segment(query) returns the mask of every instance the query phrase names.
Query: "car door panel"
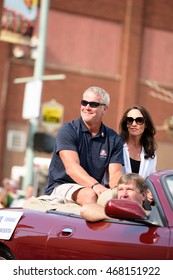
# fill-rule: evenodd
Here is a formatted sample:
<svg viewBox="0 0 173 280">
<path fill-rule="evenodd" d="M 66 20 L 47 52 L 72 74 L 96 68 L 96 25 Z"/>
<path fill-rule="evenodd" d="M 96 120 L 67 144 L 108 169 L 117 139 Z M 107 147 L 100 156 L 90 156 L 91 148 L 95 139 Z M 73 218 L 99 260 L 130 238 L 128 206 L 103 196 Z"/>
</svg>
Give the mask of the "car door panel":
<svg viewBox="0 0 173 280">
<path fill-rule="evenodd" d="M 84 219 L 79 219 L 71 217 L 66 217 L 64 220 L 64 224 L 60 228 L 54 225 L 49 235 L 46 246 L 46 258 L 51 259 L 125 259 L 166 259 L 168 255 L 168 247 L 170 231 L 166 228 L 150 226 L 135 223 L 125 222 L 102 221 L 95 223 L 86 222 Z"/>
</svg>

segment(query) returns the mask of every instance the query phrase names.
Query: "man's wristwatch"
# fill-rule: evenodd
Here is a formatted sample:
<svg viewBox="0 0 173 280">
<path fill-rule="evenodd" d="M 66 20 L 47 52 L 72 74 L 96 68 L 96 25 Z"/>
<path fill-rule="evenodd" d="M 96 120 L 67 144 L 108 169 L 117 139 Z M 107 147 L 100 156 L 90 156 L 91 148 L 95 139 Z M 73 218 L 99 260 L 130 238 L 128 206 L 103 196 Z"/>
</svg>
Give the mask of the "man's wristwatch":
<svg viewBox="0 0 173 280">
<path fill-rule="evenodd" d="M 97 182 L 95 183 L 90 187 L 93 188 L 95 186 L 100 184 L 101 183 Z"/>
</svg>

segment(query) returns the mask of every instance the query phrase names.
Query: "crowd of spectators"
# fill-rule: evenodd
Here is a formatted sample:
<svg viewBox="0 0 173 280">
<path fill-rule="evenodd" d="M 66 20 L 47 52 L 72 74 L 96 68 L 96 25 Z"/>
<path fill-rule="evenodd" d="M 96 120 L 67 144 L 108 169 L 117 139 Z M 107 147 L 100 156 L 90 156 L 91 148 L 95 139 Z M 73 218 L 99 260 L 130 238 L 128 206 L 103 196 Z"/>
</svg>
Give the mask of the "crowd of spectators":
<svg viewBox="0 0 173 280">
<path fill-rule="evenodd" d="M 21 207 L 23 204 L 25 200 L 34 195 L 34 189 L 32 185 L 29 185 L 27 186 L 25 191 L 23 190 L 21 190 L 20 185 L 18 182 L 13 179 L 9 178 L 4 178 L 2 181 L 0 188 L 0 208 L 15 207 Z"/>
</svg>

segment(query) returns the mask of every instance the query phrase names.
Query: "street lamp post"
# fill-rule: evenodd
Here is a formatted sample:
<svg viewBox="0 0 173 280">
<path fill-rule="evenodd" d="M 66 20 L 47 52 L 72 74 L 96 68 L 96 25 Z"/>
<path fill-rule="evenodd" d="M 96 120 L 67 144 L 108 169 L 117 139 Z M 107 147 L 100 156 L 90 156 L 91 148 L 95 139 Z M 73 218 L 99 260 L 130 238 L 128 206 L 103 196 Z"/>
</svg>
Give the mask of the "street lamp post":
<svg viewBox="0 0 173 280">
<path fill-rule="evenodd" d="M 38 45 L 38 55 L 35 62 L 33 80 L 36 81 L 42 81 L 42 76 L 44 71 L 45 59 L 46 38 L 47 30 L 48 13 L 49 9 L 49 5 L 50 1 L 48 0 L 43 0 L 45 1 L 41 1 L 40 11 L 39 24 Z M 29 121 L 29 131 L 27 147 L 25 157 L 25 175 L 23 179 L 23 181 L 22 188 L 25 189 L 28 184 L 32 184 L 33 180 L 34 169 L 33 164 L 34 155 L 33 146 L 33 137 L 36 131 L 37 131 L 38 123 L 38 118 L 34 117 L 36 118 L 31 118 Z M 40 97 L 41 97 L 41 93 L 40 92 Z M 38 104 L 39 106 L 40 108 L 40 104 Z M 34 93 L 37 94 L 37 92 Z M 41 89 L 42 91 L 42 86 Z M 41 102 L 41 98 L 40 99 Z"/>
</svg>

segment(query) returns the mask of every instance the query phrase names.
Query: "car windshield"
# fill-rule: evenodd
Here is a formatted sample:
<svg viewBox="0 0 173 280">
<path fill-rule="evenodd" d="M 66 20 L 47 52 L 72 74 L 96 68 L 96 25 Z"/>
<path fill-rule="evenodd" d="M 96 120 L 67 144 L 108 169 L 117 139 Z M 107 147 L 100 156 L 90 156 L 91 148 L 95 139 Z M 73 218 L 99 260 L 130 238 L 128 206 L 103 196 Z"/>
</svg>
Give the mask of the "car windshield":
<svg viewBox="0 0 173 280">
<path fill-rule="evenodd" d="M 173 203 L 173 176 L 168 176 L 170 177 L 166 177 L 166 181 L 168 188 L 172 201 Z"/>
<path fill-rule="evenodd" d="M 167 174 L 161 178 L 162 185 L 166 195 L 169 203 L 173 211 L 173 174 Z"/>
</svg>

